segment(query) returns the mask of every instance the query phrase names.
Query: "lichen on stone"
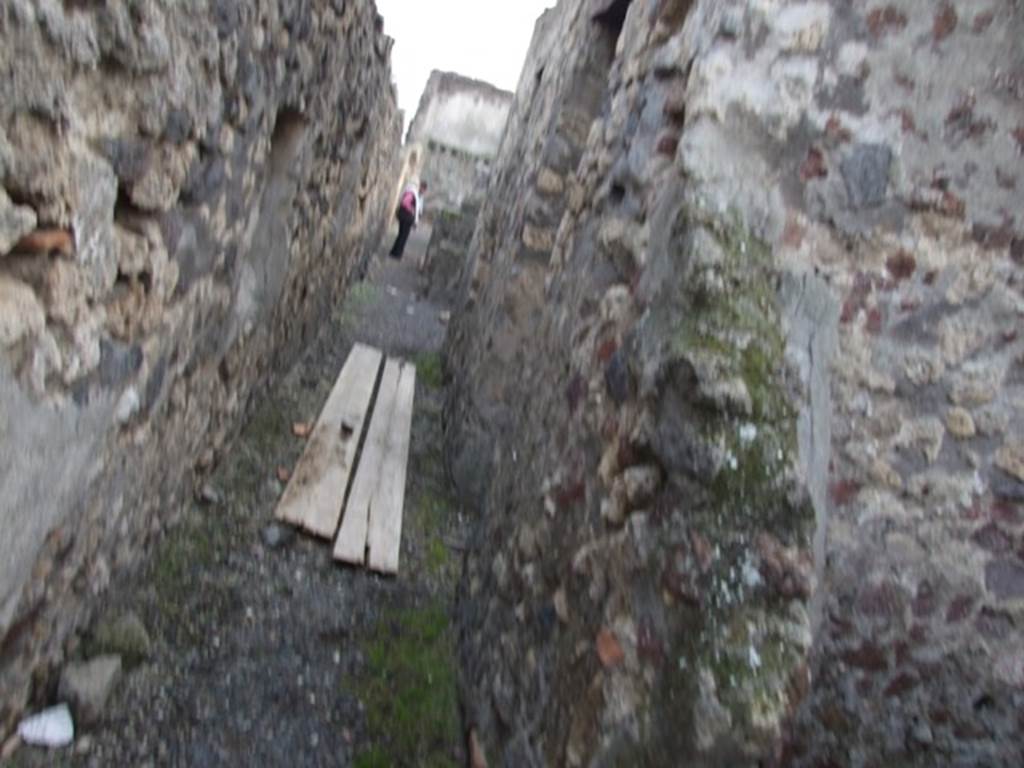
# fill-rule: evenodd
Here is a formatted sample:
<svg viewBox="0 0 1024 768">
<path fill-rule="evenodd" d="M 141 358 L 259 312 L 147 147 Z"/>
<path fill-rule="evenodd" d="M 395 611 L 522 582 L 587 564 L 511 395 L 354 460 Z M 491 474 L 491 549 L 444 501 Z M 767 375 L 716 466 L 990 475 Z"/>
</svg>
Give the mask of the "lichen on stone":
<svg viewBox="0 0 1024 768">
<path fill-rule="evenodd" d="M 682 240 L 687 275 L 682 284 L 685 313 L 673 344 L 673 352 L 699 366 L 712 365 L 717 375 L 740 380 L 749 396 L 749 416 L 759 421 L 782 422 L 792 417 L 793 410 L 777 382 L 785 347 L 777 311 L 770 248 L 741 224 L 737 213 L 729 220 L 695 215 L 686 210 L 677 225 L 677 238 Z"/>
<path fill-rule="evenodd" d="M 799 549 L 809 550 L 814 518 L 812 506 L 795 479 L 797 411 L 786 384 L 785 341 L 774 291 L 775 275 L 770 248 L 743 225 L 738 215 L 715 218 L 682 213 L 677 228 L 684 274 L 678 285 L 681 317 L 672 341 L 672 355 L 693 367 L 698 381 L 696 417 L 700 434 L 716 461 L 713 476 L 692 479 L 703 486 L 687 510 L 687 518 L 718 544 L 718 553 L 701 594 L 699 614 L 692 617 L 674 654 L 683 670 L 667 686 L 691 690 L 699 670 L 711 670 L 716 700 L 728 713 L 730 726 L 720 737 L 749 758 L 761 753 L 778 739 L 784 719 L 793 705 L 790 683 L 801 667 L 808 649 L 809 621 L 803 605 L 775 593 L 752 566 L 754 541 L 760 531 L 771 531 Z M 740 382 L 749 407 L 737 408 L 737 402 L 707 397 L 713 382 L 700 378 L 708 373 Z M 693 715 L 696 742 L 709 740 L 708 730 L 700 726 L 701 713 L 716 711 L 698 694 Z M 710 755 L 722 747 L 716 744 L 707 746 Z"/>
</svg>

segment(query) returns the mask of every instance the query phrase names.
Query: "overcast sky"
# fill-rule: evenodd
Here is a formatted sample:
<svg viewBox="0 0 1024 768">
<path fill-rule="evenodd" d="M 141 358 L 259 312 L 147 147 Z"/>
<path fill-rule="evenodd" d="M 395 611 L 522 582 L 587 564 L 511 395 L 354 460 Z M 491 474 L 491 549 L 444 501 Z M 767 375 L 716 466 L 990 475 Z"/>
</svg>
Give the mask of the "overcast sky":
<svg viewBox="0 0 1024 768">
<path fill-rule="evenodd" d="M 545 9 L 554 5 L 557 0 L 377 0 L 378 11 L 384 16 L 386 33 L 395 40 L 392 63 L 401 108 L 405 111 L 406 125 L 412 119 L 431 69 L 453 71 L 466 76 L 486 81 L 509 91 L 515 90 L 536 20 Z"/>
</svg>

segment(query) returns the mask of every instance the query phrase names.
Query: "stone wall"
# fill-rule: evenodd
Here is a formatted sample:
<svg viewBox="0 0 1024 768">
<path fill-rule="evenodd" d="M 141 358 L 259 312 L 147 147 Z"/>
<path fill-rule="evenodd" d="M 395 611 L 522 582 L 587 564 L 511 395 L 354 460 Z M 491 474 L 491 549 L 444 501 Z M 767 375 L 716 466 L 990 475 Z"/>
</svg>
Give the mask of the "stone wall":
<svg viewBox="0 0 1024 768">
<path fill-rule="evenodd" d="M 790 301 L 776 303 L 773 286 L 780 278 L 769 244 L 748 210 L 710 208 L 704 192 L 685 183 L 684 164 L 673 160 L 684 125 L 686 67 L 704 38 L 702 12 L 684 29 L 685 12 L 668 3 L 623 3 L 564 2 L 542 19 L 474 240 L 467 277 L 468 309 L 456 321 L 450 353 L 458 387 L 449 408 L 453 472 L 468 500 L 479 499 L 480 520 L 468 564 L 461 620 L 464 673 L 470 717 L 492 759 L 510 764 L 751 765 L 775 752 L 785 720 L 807 680 L 814 515 L 810 496 L 825 479 L 803 471 L 821 461 L 801 427 L 812 411 L 811 378 L 825 362 L 825 351 L 802 379 L 798 364 L 806 358 L 808 313 L 828 310 L 811 281 L 790 277 Z"/>
<path fill-rule="evenodd" d="M 372 2 L 196 0 L 172 4 L 154 2 L 61 3 L 56 0 L 9 0 L 0 10 L 0 266 L 0 672 L 0 733 L 5 733 L 32 690 L 33 674 L 61 660 L 66 635 L 84 620 L 114 574 L 133 564 L 147 542 L 171 520 L 194 467 L 209 468 L 255 393 L 295 359 L 342 295 L 359 257 L 371 251 L 387 221 L 401 129 L 389 73 L 390 44 Z"/>
<path fill-rule="evenodd" d="M 472 155 L 433 140 L 418 146 L 422 147 L 422 159 L 417 176 L 429 182 L 428 200 L 432 216 L 435 211 L 457 211 L 464 203 L 478 204 L 481 199 L 491 171 L 492 157 Z"/>
<path fill-rule="evenodd" d="M 540 20 L 464 271 L 463 305 L 453 321 L 448 363 L 455 383 L 447 409 L 449 463 L 460 490 L 479 515 L 459 606 L 467 713 L 491 761 L 520 765 L 1010 765 L 1023 761 L 1024 619 L 1024 220 L 1024 11 L 1019 2 L 774 2 L 767 0 L 564 0 Z"/>
<path fill-rule="evenodd" d="M 461 272 L 479 213 L 479 206 L 467 201 L 458 212 L 443 211 L 433 219 L 430 239 L 422 266 L 426 279 L 425 293 L 433 302 L 451 307 L 458 299 Z"/>
<path fill-rule="evenodd" d="M 430 209 L 457 211 L 465 201 L 479 200 L 491 169 L 491 163 L 497 152 L 512 101 L 512 95 L 489 84 L 453 73 L 436 71 L 431 74 L 408 132 L 407 145 L 408 168 L 403 181 L 413 178 L 424 178 L 429 182 L 429 205 Z"/>
<path fill-rule="evenodd" d="M 785 60 L 787 34 L 810 38 L 812 55 L 827 63 L 789 109 L 799 109 L 783 161 L 786 217 L 777 248 L 780 258 L 808 265 L 827 279 L 840 303 L 840 344 L 834 365 L 825 612 L 814 668 L 815 685 L 800 716 L 791 751 L 794 765 L 1011 765 L 1024 763 L 1024 551 L 1020 532 L 1024 519 L 1024 102 L 1024 5 L 1017 1 L 915 3 L 899 2 L 797 7 L 771 28 L 781 62 Z"/>
</svg>

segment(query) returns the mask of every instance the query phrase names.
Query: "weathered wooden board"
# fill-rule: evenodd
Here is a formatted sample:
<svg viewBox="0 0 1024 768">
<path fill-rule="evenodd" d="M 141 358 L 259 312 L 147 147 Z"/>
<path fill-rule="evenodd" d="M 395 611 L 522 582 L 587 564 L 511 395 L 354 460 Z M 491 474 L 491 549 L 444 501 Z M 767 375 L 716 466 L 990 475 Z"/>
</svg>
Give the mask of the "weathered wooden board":
<svg viewBox="0 0 1024 768">
<path fill-rule="evenodd" d="M 388 359 L 385 364 L 384 371 L 370 423 L 369 429 L 349 496 L 333 553 L 335 559 L 355 565 L 363 565 L 365 561 L 370 508 L 377 491 L 383 460 L 389 440 L 389 434 L 399 380 L 400 368 L 398 361 Z"/>
<path fill-rule="evenodd" d="M 302 528 L 314 535 L 330 539 L 336 533 L 359 442 L 383 358 L 379 350 L 357 343 L 351 352 L 325 405 L 277 508 L 277 518 Z"/>
<path fill-rule="evenodd" d="M 410 362 L 401 365 L 401 371 L 394 402 L 387 444 L 382 461 L 376 494 L 370 504 L 369 517 L 369 531 L 367 537 L 368 565 L 371 569 L 392 575 L 398 572 L 405 491 L 415 390 L 416 368 Z"/>
</svg>

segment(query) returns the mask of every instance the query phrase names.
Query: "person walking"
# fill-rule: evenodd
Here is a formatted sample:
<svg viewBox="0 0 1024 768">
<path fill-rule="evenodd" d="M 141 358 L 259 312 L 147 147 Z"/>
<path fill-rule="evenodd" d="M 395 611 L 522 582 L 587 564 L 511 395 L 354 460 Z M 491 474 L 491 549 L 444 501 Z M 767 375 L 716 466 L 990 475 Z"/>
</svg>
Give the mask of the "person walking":
<svg viewBox="0 0 1024 768">
<path fill-rule="evenodd" d="M 407 186 L 401 195 L 399 205 L 396 213 L 399 223 L 399 232 L 389 255 L 396 260 L 401 260 L 411 230 L 419 224 L 423 209 L 423 196 L 428 188 L 426 181 L 422 181 L 418 187 L 413 183 Z"/>
</svg>

